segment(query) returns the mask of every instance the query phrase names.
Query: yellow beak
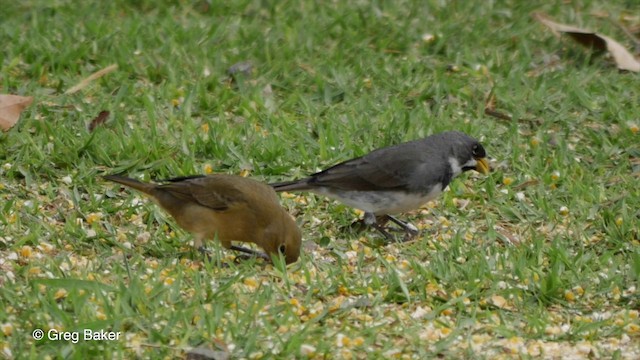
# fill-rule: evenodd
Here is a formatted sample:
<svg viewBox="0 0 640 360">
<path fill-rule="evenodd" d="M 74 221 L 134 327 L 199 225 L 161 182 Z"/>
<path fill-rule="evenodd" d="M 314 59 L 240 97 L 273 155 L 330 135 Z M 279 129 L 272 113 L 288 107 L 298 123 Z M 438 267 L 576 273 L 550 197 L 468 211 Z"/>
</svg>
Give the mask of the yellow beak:
<svg viewBox="0 0 640 360">
<path fill-rule="evenodd" d="M 485 158 L 481 158 L 477 159 L 477 164 L 475 170 L 478 171 L 478 172 L 486 175 L 487 174 L 490 172 L 490 167 L 487 159 Z"/>
</svg>

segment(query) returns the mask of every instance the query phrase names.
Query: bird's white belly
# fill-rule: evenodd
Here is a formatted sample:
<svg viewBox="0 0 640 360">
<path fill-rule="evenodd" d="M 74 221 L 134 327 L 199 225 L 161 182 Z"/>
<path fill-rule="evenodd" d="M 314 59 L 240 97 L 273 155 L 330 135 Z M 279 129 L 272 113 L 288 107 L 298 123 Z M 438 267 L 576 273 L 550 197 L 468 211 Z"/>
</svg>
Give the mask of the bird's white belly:
<svg viewBox="0 0 640 360">
<path fill-rule="evenodd" d="M 314 189 L 314 192 L 337 200 L 349 206 L 378 215 L 401 213 L 416 209 L 438 196 L 442 191 L 441 185 L 436 185 L 429 193 L 423 194 L 408 193 L 403 191 L 343 191 L 334 189 L 320 188 Z"/>
</svg>

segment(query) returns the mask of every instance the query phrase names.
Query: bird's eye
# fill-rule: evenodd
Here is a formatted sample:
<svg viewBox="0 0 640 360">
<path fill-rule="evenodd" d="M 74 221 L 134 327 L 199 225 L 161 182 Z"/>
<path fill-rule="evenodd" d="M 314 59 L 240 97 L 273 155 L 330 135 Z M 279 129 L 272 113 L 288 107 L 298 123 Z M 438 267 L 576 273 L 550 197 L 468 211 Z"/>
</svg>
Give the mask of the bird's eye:
<svg viewBox="0 0 640 360">
<path fill-rule="evenodd" d="M 286 245 L 282 244 L 281 246 L 280 244 L 278 251 L 283 254 L 286 252 Z"/>
<path fill-rule="evenodd" d="M 475 157 L 484 157 L 485 155 L 483 150 L 480 145 L 476 144 L 475 144 L 472 149 L 472 155 Z"/>
</svg>

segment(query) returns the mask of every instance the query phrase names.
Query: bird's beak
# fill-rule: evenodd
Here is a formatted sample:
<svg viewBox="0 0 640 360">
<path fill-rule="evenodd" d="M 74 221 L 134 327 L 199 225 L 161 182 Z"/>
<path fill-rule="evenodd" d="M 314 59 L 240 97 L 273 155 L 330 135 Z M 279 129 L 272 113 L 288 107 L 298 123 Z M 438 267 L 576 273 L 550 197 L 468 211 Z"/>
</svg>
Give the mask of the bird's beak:
<svg viewBox="0 0 640 360">
<path fill-rule="evenodd" d="M 480 158 L 475 160 L 477 160 L 477 163 L 475 169 L 478 172 L 486 175 L 487 174 L 490 172 L 490 167 L 487 159 L 485 158 Z"/>
</svg>

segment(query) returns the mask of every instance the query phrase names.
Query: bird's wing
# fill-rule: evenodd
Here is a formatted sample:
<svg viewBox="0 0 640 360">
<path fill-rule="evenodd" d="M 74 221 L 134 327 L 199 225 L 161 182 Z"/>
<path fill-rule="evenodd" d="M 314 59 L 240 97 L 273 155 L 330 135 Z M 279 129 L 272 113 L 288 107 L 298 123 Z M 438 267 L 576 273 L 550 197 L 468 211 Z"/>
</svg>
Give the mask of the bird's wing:
<svg viewBox="0 0 640 360">
<path fill-rule="evenodd" d="M 323 186 L 345 190 L 358 190 L 362 191 L 381 190 L 390 190 L 394 189 L 407 190 L 420 189 L 422 184 L 432 184 L 440 181 L 441 177 L 447 173 L 448 162 L 430 158 L 433 154 L 421 147 L 419 143 L 412 142 L 378 150 L 361 157 L 341 163 L 312 176 L 308 184 L 314 186 Z"/>
<path fill-rule="evenodd" d="M 159 186 L 159 189 L 169 192 L 174 196 L 183 200 L 195 202 L 203 206 L 219 211 L 223 211 L 228 209 L 234 204 L 246 202 L 246 196 L 237 187 L 234 182 L 224 177 L 207 176 L 205 177 L 195 177 Z"/>
</svg>

